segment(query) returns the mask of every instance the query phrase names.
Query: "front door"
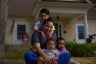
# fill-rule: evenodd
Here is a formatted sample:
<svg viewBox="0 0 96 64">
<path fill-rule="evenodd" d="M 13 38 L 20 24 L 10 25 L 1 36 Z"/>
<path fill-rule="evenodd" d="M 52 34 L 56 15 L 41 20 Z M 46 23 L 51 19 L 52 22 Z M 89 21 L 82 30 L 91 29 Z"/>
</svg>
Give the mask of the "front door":
<svg viewBox="0 0 96 64">
<path fill-rule="evenodd" d="M 63 23 L 61 22 L 56 22 L 58 23 L 54 23 L 55 27 L 55 32 L 58 38 L 59 37 L 63 37 Z"/>
</svg>

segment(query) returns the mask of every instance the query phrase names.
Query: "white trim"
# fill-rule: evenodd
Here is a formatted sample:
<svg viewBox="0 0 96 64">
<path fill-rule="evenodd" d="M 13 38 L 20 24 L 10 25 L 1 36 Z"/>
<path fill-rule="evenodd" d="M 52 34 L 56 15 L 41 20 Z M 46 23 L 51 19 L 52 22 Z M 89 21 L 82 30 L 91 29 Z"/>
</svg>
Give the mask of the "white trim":
<svg viewBox="0 0 96 64">
<path fill-rule="evenodd" d="M 63 22 L 54 22 L 61 26 L 61 37 L 63 37 Z M 60 29 L 58 25 L 58 36 L 60 37 L 59 33 L 60 33 L 59 29 Z M 56 29 L 56 28 L 55 27 L 55 29 Z"/>
<path fill-rule="evenodd" d="M 81 43 L 85 43 L 85 39 L 79 39 L 78 36 L 78 26 L 84 26 L 84 24 L 75 24 L 75 28 L 76 36 L 76 42 Z"/>
<path fill-rule="evenodd" d="M 13 37 L 13 45 L 22 45 L 23 43 L 23 41 L 22 40 L 18 40 L 17 37 L 17 25 L 26 25 L 26 31 L 29 35 L 30 34 L 29 25 L 29 23 L 24 20 L 17 20 L 19 21 L 15 21 L 14 24 Z"/>
<path fill-rule="evenodd" d="M 80 4 L 76 3 L 75 6 L 73 3 L 69 3 L 57 2 L 42 2 L 38 1 L 40 2 L 36 3 L 36 7 L 35 5 L 33 12 L 32 13 L 33 16 L 37 15 L 37 13 L 38 13 L 40 9 L 45 8 L 49 9 L 49 11 L 54 13 L 54 12 L 58 13 L 56 12 L 61 13 L 69 13 L 67 14 L 72 13 L 77 13 L 75 14 L 85 13 L 85 12 L 89 7 L 89 5 L 87 4 Z M 57 4 L 58 4 L 58 5 L 57 6 Z"/>
<path fill-rule="evenodd" d="M 84 15 L 84 19 L 85 31 L 85 39 L 89 38 L 89 36 L 88 25 L 87 15 L 87 11 Z"/>
</svg>

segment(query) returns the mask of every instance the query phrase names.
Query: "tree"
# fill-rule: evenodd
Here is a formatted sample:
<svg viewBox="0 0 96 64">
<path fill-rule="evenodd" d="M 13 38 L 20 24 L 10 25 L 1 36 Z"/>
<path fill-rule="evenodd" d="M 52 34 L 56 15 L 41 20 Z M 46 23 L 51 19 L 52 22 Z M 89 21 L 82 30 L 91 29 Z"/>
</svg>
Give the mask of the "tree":
<svg viewBox="0 0 96 64">
<path fill-rule="evenodd" d="M 7 11 L 8 13 L 7 6 L 7 1 L 9 0 L 0 0 L 0 63 L 1 63 L 4 57 L 4 50 L 5 38 L 6 27 L 7 15 L 8 14 Z M 3 64 L 4 64 L 4 63 L 3 62 Z"/>
</svg>

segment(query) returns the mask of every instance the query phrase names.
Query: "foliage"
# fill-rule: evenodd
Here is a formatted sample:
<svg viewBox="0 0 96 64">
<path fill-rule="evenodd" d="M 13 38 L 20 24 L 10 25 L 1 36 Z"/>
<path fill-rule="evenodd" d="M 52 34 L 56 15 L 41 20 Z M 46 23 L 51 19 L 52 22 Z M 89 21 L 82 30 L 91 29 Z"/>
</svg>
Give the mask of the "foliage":
<svg viewBox="0 0 96 64">
<path fill-rule="evenodd" d="M 89 57 L 93 56 L 93 51 L 96 51 L 96 43 L 92 44 L 93 43 L 89 44 L 83 44 L 71 43 L 67 43 L 66 46 L 67 50 L 68 49 L 72 56 L 77 57 Z"/>
<path fill-rule="evenodd" d="M 93 56 L 93 51 L 96 51 L 96 43 L 84 44 L 70 43 L 66 43 L 65 47 L 66 45 L 66 47 L 69 51 L 73 57 L 89 57 Z M 13 48 L 11 51 L 10 48 L 12 46 L 6 46 L 5 49 L 6 50 L 5 53 L 5 58 L 8 59 L 19 59 L 24 57 L 24 54 L 26 51 L 31 51 L 32 50 L 32 46 L 31 49 L 29 46 L 28 50 L 21 50 L 20 48 L 16 49 Z M 30 49 L 31 50 L 29 50 L 29 49 Z"/>
<path fill-rule="evenodd" d="M 96 4 L 96 0 L 93 0 L 92 3 L 95 4 Z"/>
</svg>

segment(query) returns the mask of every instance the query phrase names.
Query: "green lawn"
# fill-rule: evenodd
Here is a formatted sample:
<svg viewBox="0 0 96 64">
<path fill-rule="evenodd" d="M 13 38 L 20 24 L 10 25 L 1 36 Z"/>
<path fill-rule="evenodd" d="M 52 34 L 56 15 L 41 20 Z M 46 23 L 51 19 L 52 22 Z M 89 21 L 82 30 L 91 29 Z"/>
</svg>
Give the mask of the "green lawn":
<svg viewBox="0 0 96 64">
<path fill-rule="evenodd" d="M 25 64 L 23 57 L 25 52 L 29 50 L 21 50 L 17 49 L 19 50 L 6 50 L 5 55 L 5 59 L 9 60 L 9 64 Z M 96 64 L 96 57 L 73 57 L 71 58 L 77 61 L 81 64 Z"/>
<path fill-rule="evenodd" d="M 96 57 L 73 57 L 73 59 L 77 61 L 81 64 L 96 64 Z M 24 60 L 22 59 L 10 59 L 10 64 L 25 64 Z"/>
<path fill-rule="evenodd" d="M 77 61 L 81 64 L 96 64 L 96 57 L 73 57 L 73 59 Z"/>
</svg>

